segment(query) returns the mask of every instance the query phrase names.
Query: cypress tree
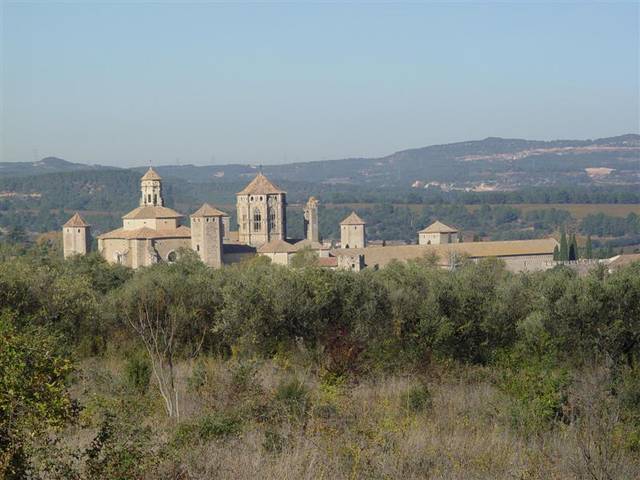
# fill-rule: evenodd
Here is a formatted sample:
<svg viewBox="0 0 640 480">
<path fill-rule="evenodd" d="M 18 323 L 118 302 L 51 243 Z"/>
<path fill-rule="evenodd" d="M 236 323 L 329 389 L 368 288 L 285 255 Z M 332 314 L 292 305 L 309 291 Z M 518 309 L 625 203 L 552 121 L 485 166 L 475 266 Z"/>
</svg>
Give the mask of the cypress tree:
<svg viewBox="0 0 640 480">
<path fill-rule="evenodd" d="M 614 256 L 613 247 L 610 245 L 612 244 L 608 244 L 606 249 L 605 252 L 605 258 L 610 258 Z"/>
<path fill-rule="evenodd" d="M 559 259 L 559 249 L 557 245 L 554 248 L 553 255 L 553 259 L 554 261 L 558 261 Z"/>
<path fill-rule="evenodd" d="M 591 236 L 587 235 L 585 251 L 585 255 L 587 259 L 589 259 L 593 258 L 593 254 Z"/>
<path fill-rule="evenodd" d="M 564 261 L 568 260 L 568 246 L 566 234 L 564 228 L 563 228 L 561 232 L 559 258 L 560 261 Z"/>
<path fill-rule="evenodd" d="M 576 234 L 572 234 L 569 241 L 568 248 L 568 260 L 573 261 L 577 260 L 578 258 L 577 245 L 577 241 L 575 235 Z"/>
</svg>

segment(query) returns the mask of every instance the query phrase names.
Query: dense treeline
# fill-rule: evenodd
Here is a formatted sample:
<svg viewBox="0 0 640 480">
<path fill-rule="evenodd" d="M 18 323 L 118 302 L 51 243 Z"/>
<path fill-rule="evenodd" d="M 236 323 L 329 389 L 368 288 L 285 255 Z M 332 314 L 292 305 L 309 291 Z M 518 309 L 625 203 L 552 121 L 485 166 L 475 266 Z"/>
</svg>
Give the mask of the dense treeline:
<svg viewBox="0 0 640 480">
<path fill-rule="evenodd" d="M 195 338 L 189 328 L 196 328 L 192 312 L 197 312 L 206 325 L 202 349 L 225 353 L 237 346 L 269 355 L 302 339 L 310 348 L 340 336 L 361 346 L 363 355 L 372 361 L 394 356 L 402 363 L 422 360 L 426 354 L 478 363 L 491 362 L 502 348 L 511 348 L 521 340 L 520 327 L 535 328 L 537 335 L 548 337 L 553 350 L 564 357 L 579 361 L 604 355 L 614 361 L 635 364 L 640 351 L 640 277 L 637 265 L 610 275 L 600 268 L 585 277 L 578 277 L 572 270 L 560 268 L 545 273 L 509 274 L 498 261 L 470 262 L 452 273 L 433 267 L 430 258 L 406 264 L 397 262 L 380 271 L 367 271 L 357 274 L 311 267 L 294 269 L 272 266 L 261 256 L 245 264 L 217 270 L 206 268 L 190 251 L 184 251 L 182 260 L 174 264 L 162 264 L 135 272 L 120 266 L 107 265 L 97 254 L 65 261 L 50 257 L 48 247 L 33 247 L 28 254 L 14 257 L 15 248 L 4 247 L 0 259 L 0 304 L 4 313 L 15 319 L 16 327 L 43 327 L 62 335 L 68 346 L 97 352 L 115 335 L 121 333 L 123 312 L 146 302 L 161 302 L 152 293 L 161 291 L 168 309 L 176 292 L 184 302 L 179 336 L 186 345 Z"/>
<path fill-rule="evenodd" d="M 490 386 L 503 396 L 515 436 L 550 431 L 563 424 L 580 425 L 582 407 L 571 404 L 571 389 L 578 371 L 591 365 L 607 365 L 607 401 L 620 417 L 610 426 L 621 468 L 637 468 L 626 460 L 640 450 L 640 366 L 640 263 L 611 274 L 600 268 L 581 278 L 565 267 L 542 273 L 510 274 L 499 261 L 468 262 L 453 272 L 438 269 L 430 257 L 406 264 L 397 263 L 379 271 L 348 272 L 323 270 L 301 261 L 292 269 L 271 265 L 263 258 L 219 270 L 209 269 L 187 250 L 176 264 L 162 264 L 136 271 L 107 264 L 96 255 L 64 261 L 48 246 L 25 248 L 3 245 L 0 252 L 0 469 L 11 479 L 27 474 L 52 478 L 153 478 L 149 457 L 172 463 L 199 441 L 237 435 L 250 425 L 266 424 L 264 449 L 280 451 L 289 441 L 279 433 L 284 425 L 305 425 L 313 415 L 330 415 L 351 382 L 409 371 L 416 375 L 440 365 L 459 365 L 487 369 Z M 283 380 L 265 405 L 265 389 L 252 383 L 256 371 L 240 358 L 302 362 L 306 372 L 314 371 L 322 384 L 313 403 L 307 385 Z M 180 423 L 189 404 L 209 391 L 207 362 L 183 379 L 180 365 L 198 358 L 230 362 L 229 397 L 212 413 Z M 161 411 L 179 423 L 168 427 L 169 443 L 155 444 L 163 437 L 119 420 L 120 410 L 138 417 Z M 124 383 L 83 377 L 96 374 L 96 359 L 127 358 Z M 73 435 L 89 425 L 96 436 L 86 450 L 71 453 L 52 440 L 57 435 Z M 402 401 L 415 406 L 402 415 L 419 415 L 431 401 L 427 386 L 412 386 Z M 71 382 L 97 389 L 92 395 L 76 397 L 66 388 Z M 71 375 L 81 358 L 93 363 L 81 377 Z M 317 401 L 317 414 L 309 407 Z"/>
<path fill-rule="evenodd" d="M 622 218 L 598 214 L 590 215 L 579 223 L 566 210 L 557 209 L 523 212 L 510 204 L 517 203 L 640 203 L 640 197 L 636 189 L 621 187 L 612 188 L 590 187 L 556 187 L 532 188 L 511 192 L 444 192 L 438 189 L 380 188 L 375 190 L 353 185 L 323 185 L 320 193 L 317 184 L 300 182 L 283 182 L 282 187 L 286 189 L 291 206 L 288 216 L 288 232 L 292 238 L 302 238 L 303 231 L 300 205 L 311 195 L 319 196 L 322 205 L 333 203 L 364 203 L 372 205 L 357 210 L 369 223 L 369 238 L 373 240 L 402 240 L 415 243 L 417 230 L 438 219 L 462 229 L 474 236 L 496 240 L 526 239 L 543 237 L 558 231 L 559 227 L 566 226 L 580 234 L 617 239 L 608 243 L 594 242 L 600 247 L 634 245 L 640 228 L 637 214 Z M 80 210 L 95 232 L 100 233 L 119 227 L 122 215 L 137 205 L 140 172 L 127 170 L 94 170 L 0 179 L 0 191 L 8 195 L 0 198 L 0 231 L 18 228 L 27 232 L 57 231 L 74 210 Z M 235 225 L 235 193 L 244 186 L 244 182 L 219 179 L 205 183 L 194 183 L 168 178 L 164 186 L 165 203 L 186 214 L 196 210 L 204 201 L 226 206 L 231 216 L 231 224 Z M 349 208 L 323 209 L 320 219 L 322 236 L 327 239 L 339 239 L 339 221 L 349 213 Z M 404 208 L 392 204 L 413 204 Z"/>
<path fill-rule="evenodd" d="M 475 205 L 480 204 L 521 204 L 525 203 L 540 204 L 596 204 L 600 203 L 613 204 L 633 204 L 640 203 L 640 194 L 635 186 L 623 187 L 603 187 L 571 186 L 567 185 L 555 187 L 529 187 L 511 191 L 476 192 L 456 191 L 445 192 L 438 188 L 418 189 L 403 189 L 399 188 L 389 189 L 382 188 L 374 190 L 362 191 L 347 186 L 343 191 L 331 192 L 320 198 L 331 203 L 414 203 L 434 204 L 451 203 Z"/>
</svg>

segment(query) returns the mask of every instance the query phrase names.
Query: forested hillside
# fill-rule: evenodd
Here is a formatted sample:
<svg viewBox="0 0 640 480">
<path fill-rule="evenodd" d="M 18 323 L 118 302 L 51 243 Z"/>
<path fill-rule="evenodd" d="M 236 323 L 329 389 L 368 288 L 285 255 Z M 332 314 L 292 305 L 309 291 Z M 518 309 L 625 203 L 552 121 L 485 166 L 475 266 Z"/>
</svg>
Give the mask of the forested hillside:
<svg viewBox="0 0 640 480">
<path fill-rule="evenodd" d="M 219 270 L 210 269 L 186 251 L 175 264 L 160 264 L 134 272 L 124 267 L 108 265 L 96 255 L 66 260 L 51 244 L 34 247 L 0 244 L 0 477 L 45 479 L 270 478 L 421 478 L 636 479 L 640 474 L 640 263 L 611 273 L 599 267 L 583 278 L 563 267 L 540 273 L 510 274 L 499 261 L 467 262 L 451 273 L 437 268 L 430 257 L 376 271 L 354 272 L 321 270 L 310 263 L 296 262 L 298 268 L 272 266 L 263 258 Z"/>
<path fill-rule="evenodd" d="M 369 240 L 416 242 L 418 231 L 437 219 L 463 230 L 466 241 L 486 239 L 498 240 L 539 238 L 557 234 L 563 227 L 582 236 L 581 245 L 587 235 L 592 236 L 594 248 L 604 251 L 628 246 L 632 251 L 640 242 L 640 203 L 620 205 L 618 201 L 640 201 L 640 192 L 625 189 L 581 188 L 547 188 L 501 193 L 427 192 L 421 196 L 410 192 L 405 196 L 401 191 L 381 190 L 372 193 L 356 189 L 349 191 L 337 187 L 318 189 L 317 185 L 285 183 L 290 199 L 287 218 L 288 235 L 293 238 L 303 238 L 302 203 L 312 194 L 320 198 L 320 232 L 324 239 L 339 239 L 339 222 L 354 210 L 367 221 Z M 139 178 L 137 173 L 124 170 L 49 174 L 27 177 L 0 179 L 0 191 L 13 191 L 15 195 L 0 197 L 0 237 L 13 235 L 16 228 L 25 234 L 60 230 L 62 224 L 76 211 L 80 211 L 92 226 L 95 235 L 121 226 L 121 215 L 136 207 L 139 200 Z M 232 182 L 214 183 L 189 183 L 169 178 L 164 183 L 165 202 L 187 216 L 205 202 L 213 203 L 231 215 L 231 223 L 235 226 L 235 194 L 244 185 Z M 606 202 L 602 204 L 585 205 L 589 214 L 579 216 L 572 211 L 574 202 Z M 522 208 L 533 200 L 537 206 Z M 410 205 L 401 202 L 413 199 Z"/>
<path fill-rule="evenodd" d="M 640 205 L 640 135 L 625 135 L 595 140 L 563 140 L 548 142 L 495 138 L 408 150 L 377 159 L 351 159 L 266 166 L 262 169 L 289 194 L 288 232 L 293 239 L 302 237 L 301 206 L 311 194 L 321 201 L 321 234 L 326 239 L 338 239 L 338 222 L 354 208 L 369 224 L 368 234 L 371 240 L 415 242 L 417 231 L 436 219 L 463 229 L 467 239 L 523 239 L 557 234 L 562 227 L 584 237 L 593 235 L 596 248 L 636 248 L 640 241 L 638 226 L 639 209 L 626 208 L 613 212 L 598 206 L 602 204 Z M 97 234 L 119 227 L 122 215 L 138 205 L 139 179 L 145 168 L 118 169 L 72 163 L 57 158 L 48 158 L 36 163 L 0 163 L 0 235 L 18 235 L 58 230 L 74 211 L 81 211 Z M 204 202 L 215 204 L 230 214 L 235 226 L 235 196 L 258 171 L 258 167 L 249 165 L 197 166 L 157 166 L 164 179 L 164 196 L 167 204 L 185 214 L 195 211 Z M 573 213 L 570 204 L 593 204 L 588 219 Z M 533 211 L 521 207 L 527 204 L 554 205 Z M 484 185 L 484 191 L 474 191 L 474 186 Z"/>
<path fill-rule="evenodd" d="M 640 135 L 629 134 L 616 137 L 588 140 L 535 141 L 519 139 L 492 138 L 404 150 L 378 158 L 354 158 L 301 162 L 278 165 L 265 165 L 260 167 L 271 178 L 279 182 L 305 182 L 315 184 L 399 188 L 410 188 L 416 181 L 423 185 L 430 182 L 444 183 L 454 188 L 471 188 L 486 184 L 498 190 L 508 190 L 530 186 L 569 185 L 640 185 Z M 259 171 L 260 159 L 248 159 L 247 164 L 197 166 L 193 165 L 154 165 L 160 175 L 195 182 L 235 182 L 246 183 Z M 54 158 L 46 158 L 39 162 L 24 162 L 20 163 L 0 162 L 0 177 L 38 175 L 49 172 L 100 170 L 108 167 L 77 164 Z M 147 167 L 132 169 L 141 174 Z M 591 174 L 585 169 L 603 169 Z"/>
</svg>

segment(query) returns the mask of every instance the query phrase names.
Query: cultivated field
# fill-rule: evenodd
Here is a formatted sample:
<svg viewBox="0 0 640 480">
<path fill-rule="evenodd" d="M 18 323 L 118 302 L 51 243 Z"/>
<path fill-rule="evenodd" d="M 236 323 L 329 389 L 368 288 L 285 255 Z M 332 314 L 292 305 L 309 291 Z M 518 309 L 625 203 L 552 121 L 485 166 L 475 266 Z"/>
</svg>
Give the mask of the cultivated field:
<svg viewBox="0 0 640 480">
<path fill-rule="evenodd" d="M 630 213 L 634 213 L 640 215 L 640 204 L 512 204 L 511 206 L 525 212 L 533 210 L 543 210 L 550 209 L 565 210 L 571 213 L 573 217 L 579 220 L 591 214 L 603 213 L 610 216 L 625 217 Z M 470 205 L 466 207 L 471 211 L 478 209 L 480 205 Z"/>
<path fill-rule="evenodd" d="M 546 210 L 550 209 L 565 210 L 571 213 L 573 217 L 579 220 L 590 214 L 604 213 L 605 215 L 623 217 L 627 216 L 630 212 L 640 215 L 640 204 L 506 204 L 524 212 L 535 210 Z M 341 208 L 362 209 L 374 207 L 377 204 L 369 203 L 346 203 L 344 204 L 325 204 L 324 206 L 328 208 Z M 397 207 L 407 207 L 415 211 L 419 211 L 428 204 L 393 204 Z M 479 209 L 482 205 L 466 205 L 466 208 L 472 211 Z"/>
</svg>

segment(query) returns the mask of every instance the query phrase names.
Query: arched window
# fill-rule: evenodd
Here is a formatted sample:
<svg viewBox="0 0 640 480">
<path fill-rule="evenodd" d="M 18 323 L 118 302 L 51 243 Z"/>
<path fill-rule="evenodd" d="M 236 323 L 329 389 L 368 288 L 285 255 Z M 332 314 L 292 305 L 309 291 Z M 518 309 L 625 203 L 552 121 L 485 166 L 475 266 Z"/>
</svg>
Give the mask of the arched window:
<svg viewBox="0 0 640 480">
<path fill-rule="evenodd" d="M 274 209 L 270 209 L 269 214 L 269 229 L 270 231 L 274 231 L 276 228 L 276 213 Z"/>
<path fill-rule="evenodd" d="M 256 208 L 257 209 L 254 209 L 253 217 L 253 221 L 254 225 L 253 227 L 254 231 L 261 231 L 261 214 L 260 210 Z"/>
</svg>

